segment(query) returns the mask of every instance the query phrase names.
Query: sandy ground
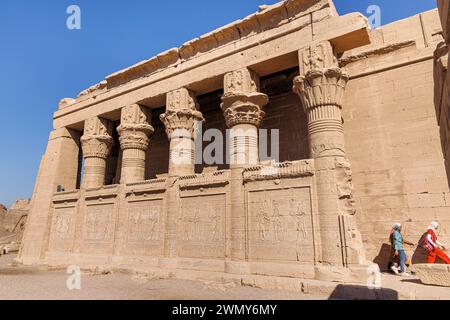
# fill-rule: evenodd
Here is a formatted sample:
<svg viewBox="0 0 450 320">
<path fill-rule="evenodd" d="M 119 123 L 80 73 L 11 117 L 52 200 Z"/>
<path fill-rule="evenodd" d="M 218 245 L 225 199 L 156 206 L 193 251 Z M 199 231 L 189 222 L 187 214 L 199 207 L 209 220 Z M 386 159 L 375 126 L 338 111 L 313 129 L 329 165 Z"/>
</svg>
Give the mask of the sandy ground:
<svg viewBox="0 0 450 320">
<path fill-rule="evenodd" d="M 206 283 L 172 279 L 168 280 L 150 280 L 135 275 L 119 274 L 96 275 L 82 274 L 81 279 L 81 290 L 67 290 L 66 282 L 69 276 L 63 271 L 53 271 L 42 268 L 14 266 L 13 261 L 15 255 L 0 256 L 0 300 L 22 299 L 31 300 L 46 300 L 50 299 L 63 300 L 133 300 L 137 299 L 142 300 L 243 300 L 305 300 L 321 298 L 300 293 L 280 291 L 264 290 L 256 288 L 237 286 L 231 283 L 227 284 Z"/>
</svg>

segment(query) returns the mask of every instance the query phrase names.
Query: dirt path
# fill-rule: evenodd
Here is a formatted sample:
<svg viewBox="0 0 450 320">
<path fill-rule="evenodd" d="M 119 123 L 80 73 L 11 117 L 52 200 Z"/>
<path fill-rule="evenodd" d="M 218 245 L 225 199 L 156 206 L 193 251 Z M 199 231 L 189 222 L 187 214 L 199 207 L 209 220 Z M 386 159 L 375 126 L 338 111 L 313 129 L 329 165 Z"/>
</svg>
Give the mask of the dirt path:
<svg viewBox="0 0 450 320">
<path fill-rule="evenodd" d="M 316 298 L 300 293 L 266 290 L 248 287 L 243 287 L 232 284 L 224 284 L 206 283 L 173 279 L 167 280 L 150 280 L 137 276 L 122 274 L 92 275 L 81 274 L 81 290 L 69 290 L 66 285 L 69 275 L 62 271 L 53 271 L 42 268 L 16 266 L 12 266 L 15 255 L 0 256 L 0 300 L 20 299 L 35 300 L 47 299 L 68 300 L 78 299 L 95 300 L 116 300 L 120 299 L 129 300 L 139 299 L 144 300 L 173 300 L 206 300 L 210 299 L 219 300 L 234 299 L 245 300 L 258 300 L 285 299 L 304 300 Z"/>
</svg>

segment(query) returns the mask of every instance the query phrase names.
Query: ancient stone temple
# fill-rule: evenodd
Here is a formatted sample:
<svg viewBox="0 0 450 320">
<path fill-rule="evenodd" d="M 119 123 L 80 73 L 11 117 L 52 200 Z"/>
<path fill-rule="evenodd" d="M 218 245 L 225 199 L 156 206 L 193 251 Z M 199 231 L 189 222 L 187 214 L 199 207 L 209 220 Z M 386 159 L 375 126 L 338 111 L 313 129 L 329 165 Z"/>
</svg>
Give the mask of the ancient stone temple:
<svg viewBox="0 0 450 320">
<path fill-rule="evenodd" d="M 261 7 L 258 12 L 114 74 L 83 92 L 75 99 L 63 99 L 54 115 L 54 127 L 41 163 L 19 259 L 23 264 L 78 265 L 85 267 L 107 266 L 120 268 L 171 271 L 174 275 L 206 272 L 226 275 L 329 279 L 346 281 L 362 279 L 373 260 L 382 266 L 387 258 L 386 245 L 393 222 L 403 222 L 408 239 L 417 242 L 432 220 L 441 221 L 441 241 L 450 243 L 450 195 L 438 122 L 441 99 L 434 97 L 443 84 L 436 80 L 436 69 L 444 71 L 448 54 L 437 9 L 372 30 L 364 16 L 358 13 L 339 16 L 331 0 L 287 0 L 274 5 Z M 227 161 L 207 161 L 201 157 L 213 145 L 224 152 Z M 227 137 L 227 142 L 216 141 L 207 134 L 212 131 Z M 270 151 L 260 146 L 267 139 Z M 448 112 L 443 119 L 448 126 Z"/>
</svg>

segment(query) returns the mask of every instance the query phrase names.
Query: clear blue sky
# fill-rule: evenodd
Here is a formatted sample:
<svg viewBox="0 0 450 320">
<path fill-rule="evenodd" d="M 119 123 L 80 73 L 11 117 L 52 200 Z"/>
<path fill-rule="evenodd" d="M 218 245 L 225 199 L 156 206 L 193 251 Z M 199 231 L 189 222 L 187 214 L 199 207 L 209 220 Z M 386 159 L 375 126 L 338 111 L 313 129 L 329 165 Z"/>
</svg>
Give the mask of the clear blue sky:
<svg viewBox="0 0 450 320">
<path fill-rule="evenodd" d="M 0 8 L 0 120 L 0 202 L 9 206 L 16 198 L 31 196 L 41 156 L 45 150 L 48 135 L 52 128 L 52 114 L 57 108 L 58 101 L 64 97 L 76 97 L 79 92 L 102 79 L 107 75 L 172 47 L 176 47 L 191 39 L 256 11 L 259 5 L 279 2 L 275 0 L 201 0 L 183 1 L 179 0 L 165 1 L 139 0 L 118 1 L 96 0 L 1 0 Z M 435 0 L 334 0 L 340 14 L 357 11 L 365 13 L 368 6 L 374 4 L 381 6 L 383 24 L 436 7 Z M 73 3 L 81 7 L 82 13 L 82 29 L 69 31 L 66 27 L 66 8 Z"/>
</svg>

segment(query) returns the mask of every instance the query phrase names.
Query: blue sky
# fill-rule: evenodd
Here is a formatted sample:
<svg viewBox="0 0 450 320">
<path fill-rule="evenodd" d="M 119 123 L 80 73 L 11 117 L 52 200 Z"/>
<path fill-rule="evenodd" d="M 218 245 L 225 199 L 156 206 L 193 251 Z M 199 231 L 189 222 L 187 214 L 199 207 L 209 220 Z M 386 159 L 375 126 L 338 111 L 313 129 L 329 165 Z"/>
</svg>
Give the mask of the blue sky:
<svg viewBox="0 0 450 320">
<path fill-rule="evenodd" d="M 9 206 L 15 199 L 31 196 L 40 159 L 45 149 L 49 133 L 52 129 L 52 114 L 57 108 L 58 101 L 64 97 L 76 97 L 79 92 L 102 79 L 107 75 L 172 47 L 176 47 L 191 39 L 256 11 L 259 5 L 275 3 L 279 0 L 201 0 L 183 1 L 179 0 L 165 1 L 133 0 L 123 1 L 93 0 L 1 0 L 0 5 L 0 102 L 0 153 L 0 202 Z M 364 13 L 369 5 L 375 4 L 381 7 L 383 24 L 406 17 L 436 7 L 435 0 L 334 0 L 340 14 L 357 11 Z M 67 6 L 77 4 L 81 8 L 82 30 L 70 30 L 66 28 Z"/>
</svg>

